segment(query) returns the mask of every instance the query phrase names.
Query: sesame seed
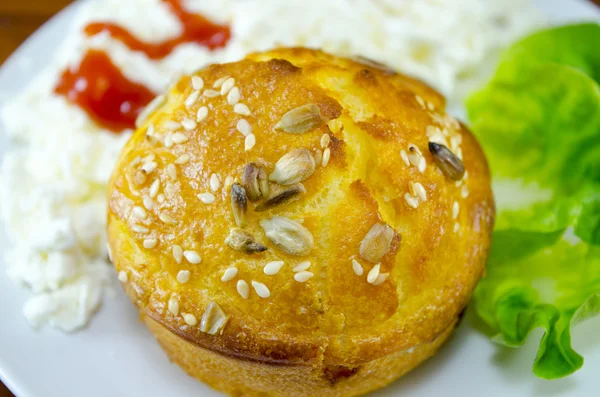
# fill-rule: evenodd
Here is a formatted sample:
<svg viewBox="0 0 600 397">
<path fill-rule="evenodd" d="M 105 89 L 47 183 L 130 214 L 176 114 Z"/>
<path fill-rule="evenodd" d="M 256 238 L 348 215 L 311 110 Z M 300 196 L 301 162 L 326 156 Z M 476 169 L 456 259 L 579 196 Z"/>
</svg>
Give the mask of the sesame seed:
<svg viewBox="0 0 600 397">
<path fill-rule="evenodd" d="M 417 148 L 413 145 L 409 145 L 408 159 L 412 165 L 418 167 L 420 162 L 421 156 L 421 155 Z"/>
<path fill-rule="evenodd" d="M 179 132 L 178 132 L 174 134 L 173 135 L 172 139 L 175 144 L 177 144 L 184 143 L 188 141 L 188 136 L 183 133 Z"/>
<path fill-rule="evenodd" d="M 196 128 L 197 124 L 196 121 L 193 120 L 188 118 L 184 118 L 181 123 L 183 127 L 186 131 L 190 131 Z"/>
<path fill-rule="evenodd" d="M 172 248 L 172 254 L 177 264 L 180 264 L 182 260 L 183 255 L 183 251 L 182 247 L 178 245 L 174 245 Z"/>
<path fill-rule="evenodd" d="M 389 276 L 389 273 L 380 273 L 372 284 L 375 286 L 382 284 Z"/>
<path fill-rule="evenodd" d="M 407 166 L 410 166 L 410 162 L 407 154 L 405 150 L 403 148 L 400 152 L 400 156 Z"/>
<path fill-rule="evenodd" d="M 143 226 L 137 224 L 133 224 L 132 227 L 132 231 L 137 232 L 135 233 L 145 234 L 149 233 L 149 229 Z"/>
<path fill-rule="evenodd" d="M 198 198 L 205 204 L 210 204 L 214 203 L 216 199 L 214 195 L 208 192 L 204 192 L 206 193 L 202 193 L 198 194 Z"/>
<path fill-rule="evenodd" d="M 235 83 L 235 79 L 233 78 L 226 78 L 222 84 L 221 87 L 220 94 L 223 95 L 227 95 L 234 87 Z"/>
<path fill-rule="evenodd" d="M 434 105 L 430 102 L 427 102 L 427 106 L 430 111 L 436 110 L 435 109 Z"/>
<path fill-rule="evenodd" d="M 144 207 L 148 210 L 153 210 L 151 209 L 155 206 L 154 205 L 152 198 L 146 195 L 144 196 L 143 197 L 143 203 Z"/>
<path fill-rule="evenodd" d="M 167 197 L 172 198 L 175 196 L 175 185 L 171 182 L 167 182 L 166 186 L 165 187 L 165 192 L 167 196 Z"/>
<path fill-rule="evenodd" d="M 164 141 L 165 147 L 170 148 L 174 145 L 173 140 L 173 134 L 170 132 L 166 134 L 165 139 L 165 143 Z"/>
<path fill-rule="evenodd" d="M 132 214 L 135 218 L 140 219 L 146 219 L 147 217 L 147 213 L 144 208 L 143 208 L 139 206 L 134 206 L 132 210 Z"/>
<path fill-rule="evenodd" d="M 463 180 L 467 180 L 468 178 L 468 171 L 465 170 L 464 177 L 463 175 Z"/>
<path fill-rule="evenodd" d="M 244 149 L 246 152 L 249 151 L 255 146 L 256 142 L 256 138 L 254 134 L 250 134 L 245 138 Z"/>
<path fill-rule="evenodd" d="M 135 174 L 134 178 L 134 182 L 138 185 L 142 185 L 146 182 L 147 178 L 147 173 L 143 170 L 138 170 Z"/>
<path fill-rule="evenodd" d="M 461 197 L 466 198 L 469 196 L 469 190 L 467 186 L 468 185 L 463 185 L 461 189 Z"/>
<path fill-rule="evenodd" d="M 149 137 L 152 137 L 154 135 L 155 129 L 154 124 L 150 123 L 152 124 L 149 124 L 146 131 L 146 135 Z"/>
<path fill-rule="evenodd" d="M 168 302 L 168 311 L 175 316 L 177 316 L 179 313 L 179 304 L 175 297 L 171 297 Z"/>
<path fill-rule="evenodd" d="M 215 90 L 211 89 L 208 89 L 203 92 L 204 97 L 211 98 L 218 96 L 219 94 L 219 92 Z"/>
<path fill-rule="evenodd" d="M 149 194 L 151 198 L 153 198 L 158 194 L 160 186 L 160 182 L 157 178 L 152 184 L 149 190 Z"/>
<path fill-rule="evenodd" d="M 456 154 L 456 155 L 459 159 L 463 160 L 463 156 L 462 149 L 459 147 L 458 147 L 455 154 Z"/>
<path fill-rule="evenodd" d="M 277 274 L 282 267 L 283 267 L 284 263 L 283 261 L 273 261 L 268 263 L 264 266 L 263 271 L 266 275 L 273 275 Z"/>
<path fill-rule="evenodd" d="M 411 187 L 413 195 L 420 199 L 423 202 L 427 201 L 427 196 L 426 191 L 422 184 L 418 182 L 413 182 L 412 184 L 411 182 Z"/>
<path fill-rule="evenodd" d="M 157 239 L 145 239 L 143 242 L 143 247 L 147 249 L 150 249 L 155 248 L 158 242 Z"/>
<path fill-rule="evenodd" d="M 221 279 L 222 282 L 227 282 L 233 279 L 237 275 L 238 271 L 239 270 L 235 267 L 230 267 L 226 269 Z"/>
<path fill-rule="evenodd" d="M 198 252 L 191 250 L 187 250 L 183 252 L 183 255 L 187 260 L 189 262 L 192 264 L 198 264 L 201 262 L 201 258 Z"/>
<path fill-rule="evenodd" d="M 180 128 L 181 128 L 181 124 L 173 120 L 167 120 L 163 125 L 164 128 L 170 131 L 174 131 Z"/>
<path fill-rule="evenodd" d="M 262 283 L 255 281 L 251 281 L 252 286 L 259 297 L 264 298 L 269 298 L 270 296 L 270 291 L 266 285 Z"/>
<path fill-rule="evenodd" d="M 189 314 L 185 313 L 183 314 L 182 315 L 184 320 L 186 324 L 190 325 L 188 326 L 193 326 L 197 325 L 197 318 L 193 314 Z"/>
<path fill-rule="evenodd" d="M 137 156 L 135 159 L 130 162 L 129 166 L 132 168 L 136 166 L 141 163 L 141 159 L 140 156 Z"/>
<path fill-rule="evenodd" d="M 354 259 L 352 259 L 352 268 L 356 275 L 361 276 L 364 274 L 364 270 L 362 266 L 359 262 Z"/>
<path fill-rule="evenodd" d="M 141 168 L 144 171 L 149 174 L 150 173 L 154 171 L 157 167 L 158 164 L 155 162 L 150 162 L 143 164 Z"/>
<path fill-rule="evenodd" d="M 450 144 L 451 148 L 453 151 L 457 151 L 458 147 L 460 144 L 462 140 L 462 136 L 458 135 L 454 135 L 451 139 L 450 137 Z"/>
<path fill-rule="evenodd" d="M 457 233 L 459 231 L 460 227 L 459 223 L 457 221 L 454 225 L 454 232 Z"/>
<path fill-rule="evenodd" d="M 380 264 L 376 264 L 369 272 L 367 276 L 367 282 L 371 284 L 373 284 L 376 280 L 379 275 L 380 271 Z"/>
<path fill-rule="evenodd" d="M 248 299 L 249 295 L 249 287 L 246 281 L 242 280 L 238 280 L 236 287 L 237 291 L 243 299 Z"/>
<path fill-rule="evenodd" d="M 233 184 L 234 182 L 234 178 L 231 176 L 227 176 L 224 183 L 224 187 L 227 188 Z"/>
<path fill-rule="evenodd" d="M 318 148 L 315 152 L 314 157 L 315 163 L 318 164 L 316 165 L 321 164 L 322 160 L 322 151 L 319 149 Z"/>
<path fill-rule="evenodd" d="M 199 97 L 201 91 L 195 90 L 186 98 L 185 103 L 186 108 L 189 108 L 195 104 Z"/>
<path fill-rule="evenodd" d="M 167 175 L 173 180 L 177 180 L 177 173 L 176 166 L 173 164 L 168 164 L 166 168 Z"/>
<path fill-rule="evenodd" d="M 106 243 L 106 247 L 108 256 L 110 262 L 114 262 L 113 261 L 112 251 L 110 246 L 109 243 Z"/>
<path fill-rule="evenodd" d="M 407 204 L 411 207 L 416 209 L 419 205 L 419 203 L 418 199 L 409 193 L 405 193 L 404 197 Z"/>
<path fill-rule="evenodd" d="M 236 128 L 240 133 L 246 137 L 252 134 L 252 128 L 248 121 L 245 119 L 241 119 L 236 123 Z"/>
<path fill-rule="evenodd" d="M 247 105 L 246 105 L 242 103 L 236 103 L 233 109 L 236 114 L 238 114 L 246 116 L 250 116 L 251 113 Z"/>
<path fill-rule="evenodd" d="M 463 182 L 463 180 L 459 180 L 455 182 L 455 186 L 458 187 L 462 186 Z"/>
<path fill-rule="evenodd" d="M 196 116 L 196 120 L 197 122 L 201 122 L 207 117 L 208 113 L 208 107 L 204 106 L 203 106 L 199 108 Z"/>
<path fill-rule="evenodd" d="M 426 105 L 425 104 L 425 100 L 424 102 L 423 98 L 418 95 L 416 95 L 415 98 L 419 105 L 423 107 L 424 109 Z"/>
<path fill-rule="evenodd" d="M 204 80 L 199 76 L 192 76 L 191 79 L 191 84 L 193 89 L 197 91 L 201 90 L 204 86 Z"/>
<path fill-rule="evenodd" d="M 188 270 L 180 270 L 177 274 L 176 278 L 178 282 L 183 284 L 188 282 L 190 278 L 190 271 Z"/>
<path fill-rule="evenodd" d="M 418 167 L 418 171 L 423 174 L 426 168 L 426 161 L 424 157 L 421 157 L 419 161 Z"/>
<path fill-rule="evenodd" d="M 213 85 L 213 88 L 217 88 L 221 87 L 226 80 L 229 79 L 229 76 L 225 76 L 216 80 Z"/>
<path fill-rule="evenodd" d="M 328 165 L 330 158 L 331 153 L 330 148 L 326 148 L 323 153 L 322 164 L 323 167 L 325 167 Z"/>
<path fill-rule="evenodd" d="M 150 153 L 141 160 L 145 163 L 147 163 L 155 160 L 156 156 L 154 153 Z"/>
<path fill-rule="evenodd" d="M 121 282 L 126 283 L 128 280 L 128 274 L 123 270 L 118 273 L 118 280 Z"/>
<path fill-rule="evenodd" d="M 331 140 L 329 134 L 323 134 L 320 140 L 320 144 L 322 148 L 325 148 L 329 146 Z"/>
<path fill-rule="evenodd" d="M 294 278 L 297 282 L 301 282 L 302 283 L 307 281 L 315 275 L 311 272 L 306 271 L 302 271 L 303 272 L 296 273 L 294 276 Z"/>
<path fill-rule="evenodd" d="M 159 215 L 159 219 L 164 223 L 170 225 L 177 225 L 178 221 L 170 215 L 163 212 Z"/>
<path fill-rule="evenodd" d="M 239 88 L 237 87 L 233 87 L 229 92 L 227 95 L 227 101 L 229 105 L 234 105 L 238 103 L 241 97 Z"/>
<path fill-rule="evenodd" d="M 190 155 L 185 153 L 184 153 L 175 160 L 174 163 L 180 165 L 186 164 L 190 159 Z"/>
<path fill-rule="evenodd" d="M 164 194 L 160 193 L 162 194 L 158 194 L 157 199 L 157 200 L 159 203 L 163 203 L 165 201 L 165 197 Z"/>
<path fill-rule="evenodd" d="M 453 202 L 452 211 L 452 217 L 453 219 L 457 219 L 459 212 L 459 203 L 456 201 Z"/>
<path fill-rule="evenodd" d="M 209 182 L 211 190 L 213 191 L 217 191 L 219 189 L 220 185 L 220 180 L 217 174 L 213 173 L 210 178 L 210 182 Z"/>
<path fill-rule="evenodd" d="M 292 269 L 293 272 L 301 272 L 307 270 L 311 265 L 310 261 L 303 261 Z"/>
</svg>

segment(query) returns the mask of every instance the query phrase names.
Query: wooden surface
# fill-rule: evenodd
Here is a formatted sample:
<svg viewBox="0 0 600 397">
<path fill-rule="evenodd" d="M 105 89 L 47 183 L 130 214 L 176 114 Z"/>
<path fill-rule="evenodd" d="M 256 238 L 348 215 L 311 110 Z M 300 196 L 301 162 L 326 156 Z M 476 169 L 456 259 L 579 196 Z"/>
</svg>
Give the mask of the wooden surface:
<svg viewBox="0 0 600 397">
<path fill-rule="evenodd" d="M 32 33 L 42 24 L 54 14 L 69 4 L 72 0 L 0 0 L 0 64 Z M 0 397 L 12 397 L 13 395 L 0 382 Z M 600 5 L 600 0 L 593 0 L 595 3 Z"/>
</svg>

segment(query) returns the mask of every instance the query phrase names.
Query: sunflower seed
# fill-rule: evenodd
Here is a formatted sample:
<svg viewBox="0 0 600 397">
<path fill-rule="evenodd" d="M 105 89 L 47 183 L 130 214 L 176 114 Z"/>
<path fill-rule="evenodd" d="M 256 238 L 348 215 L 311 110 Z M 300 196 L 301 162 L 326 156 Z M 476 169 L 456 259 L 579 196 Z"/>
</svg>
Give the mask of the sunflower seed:
<svg viewBox="0 0 600 397">
<path fill-rule="evenodd" d="M 291 185 L 305 180 L 313 174 L 316 166 L 314 159 L 310 151 L 304 148 L 297 148 L 281 157 L 275 166 L 275 169 L 269 177 L 270 180 L 281 185 Z"/>
<path fill-rule="evenodd" d="M 251 202 L 255 202 L 267 197 L 269 192 L 268 177 L 265 169 L 257 163 L 249 163 L 244 168 L 242 175 L 242 183 Z"/>
<path fill-rule="evenodd" d="M 316 104 L 308 104 L 296 108 L 287 112 L 274 127 L 275 130 L 287 132 L 287 133 L 300 134 L 314 130 L 322 124 L 320 109 Z"/>
<path fill-rule="evenodd" d="M 236 225 L 240 227 L 244 227 L 246 223 L 247 201 L 246 189 L 238 183 L 234 183 L 231 187 L 231 203 L 234 217 Z"/>
<path fill-rule="evenodd" d="M 300 183 L 293 185 L 286 188 L 285 189 L 269 198 L 265 201 L 257 206 L 255 209 L 256 212 L 262 212 L 273 208 L 277 206 L 282 205 L 298 198 L 306 192 L 304 186 Z"/>
<path fill-rule="evenodd" d="M 225 240 L 225 243 L 235 250 L 247 253 L 262 252 L 268 249 L 263 245 L 256 241 L 254 237 L 249 233 L 239 228 L 234 228 L 230 230 L 229 234 Z"/>
<path fill-rule="evenodd" d="M 239 270 L 235 267 L 230 267 L 226 269 L 221 278 L 222 283 L 223 282 L 227 282 L 233 279 L 237 275 L 238 271 Z"/>
<path fill-rule="evenodd" d="M 362 258 L 372 263 L 378 263 L 384 255 L 389 251 L 392 240 L 395 234 L 395 232 L 389 225 L 381 223 L 376 223 L 368 232 L 363 239 L 360 246 L 360 254 Z"/>
<path fill-rule="evenodd" d="M 456 181 L 463 178 L 465 171 L 464 165 L 460 159 L 445 146 L 434 142 L 429 142 L 429 149 L 433 156 L 436 163 L 442 172 L 449 178 Z"/>
<path fill-rule="evenodd" d="M 236 287 L 237 291 L 243 299 L 248 299 L 249 295 L 249 287 L 246 281 L 244 280 L 238 280 Z"/>
<path fill-rule="evenodd" d="M 218 304 L 213 301 L 211 301 L 204 313 L 201 319 L 200 326 L 200 331 L 211 335 L 215 335 L 223 330 L 229 318 L 224 312 Z"/>
<path fill-rule="evenodd" d="M 275 216 L 270 219 L 260 221 L 260 226 L 263 228 L 268 239 L 281 249 L 286 252 L 293 255 L 305 255 L 310 251 L 314 244 L 314 240 L 311 232 L 299 223 L 288 218 L 280 216 Z"/>
</svg>

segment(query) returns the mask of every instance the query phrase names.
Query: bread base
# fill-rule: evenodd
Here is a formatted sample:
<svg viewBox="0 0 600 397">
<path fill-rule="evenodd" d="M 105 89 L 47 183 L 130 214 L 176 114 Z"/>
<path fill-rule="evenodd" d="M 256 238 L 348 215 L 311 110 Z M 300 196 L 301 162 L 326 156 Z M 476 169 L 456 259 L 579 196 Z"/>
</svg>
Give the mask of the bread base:
<svg viewBox="0 0 600 397">
<path fill-rule="evenodd" d="M 342 366 L 297 366 L 273 365 L 225 356 L 200 347 L 181 338 L 174 334 L 152 318 L 144 316 L 143 320 L 172 361 L 176 363 L 191 376 L 231 396 L 290 397 L 337 397 L 358 396 L 383 387 L 405 374 L 433 355 L 450 336 L 458 323 L 458 318 L 441 334 L 432 342 L 414 347 L 409 351 L 400 351 L 361 365 L 357 368 L 349 368 Z"/>
</svg>

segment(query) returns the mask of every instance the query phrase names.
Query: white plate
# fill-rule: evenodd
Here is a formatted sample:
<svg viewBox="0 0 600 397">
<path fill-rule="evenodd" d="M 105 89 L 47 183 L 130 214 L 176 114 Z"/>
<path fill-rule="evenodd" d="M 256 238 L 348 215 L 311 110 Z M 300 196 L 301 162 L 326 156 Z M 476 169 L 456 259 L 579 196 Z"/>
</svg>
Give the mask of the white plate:
<svg viewBox="0 0 600 397">
<path fill-rule="evenodd" d="M 0 262 L 0 377 L 18 397 L 42 397 L 195 396 L 217 396 L 221 395 L 184 374 L 177 366 L 171 364 L 142 324 L 137 321 L 137 313 L 125 295 L 120 290 L 115 297 L 106 299 L 101 310 L 86 330 L 69 336 L 49 328 L 36 332 L 29 327 L 21 313 L 21 308 L 27 293 L 10 282 L 5 275 L 4 264 Z M 586 363 L 581 370 L 571 377 L 550 382 L 535 378 L 530 370 L 541 332 L 536 332 L 523 349 L 513 350 L 493 345 L 489 339 L 471 328 L 469 315 L 454 336 L 438 355 L 402 379 L 374 395 L 379 396 L 407 395 L 412 397 L 429 396 L 568 396 L 587 397 L 597 395 L 600 388 L 600 339 L 598 335 L 600 319 L 594 319 L 573 330 L 574 348 L 585 356 Z M 19 90 L 46 64 L 45 60 L 60 41 L 79 4 L 75 4 L 58 15 L 36 32 L 0 69 L 0 98 L 8 98 Z M 559 23 L 585 19 L 600 19 L 600 12 L 593 5 L 582 0 L 537 0 L 539 5 L 553 22 Z M 8 144 L 0 133 L 0 160 Z M 0 247 L 7 242 L 6 236 L 0 231 Z"/>
</svg>

